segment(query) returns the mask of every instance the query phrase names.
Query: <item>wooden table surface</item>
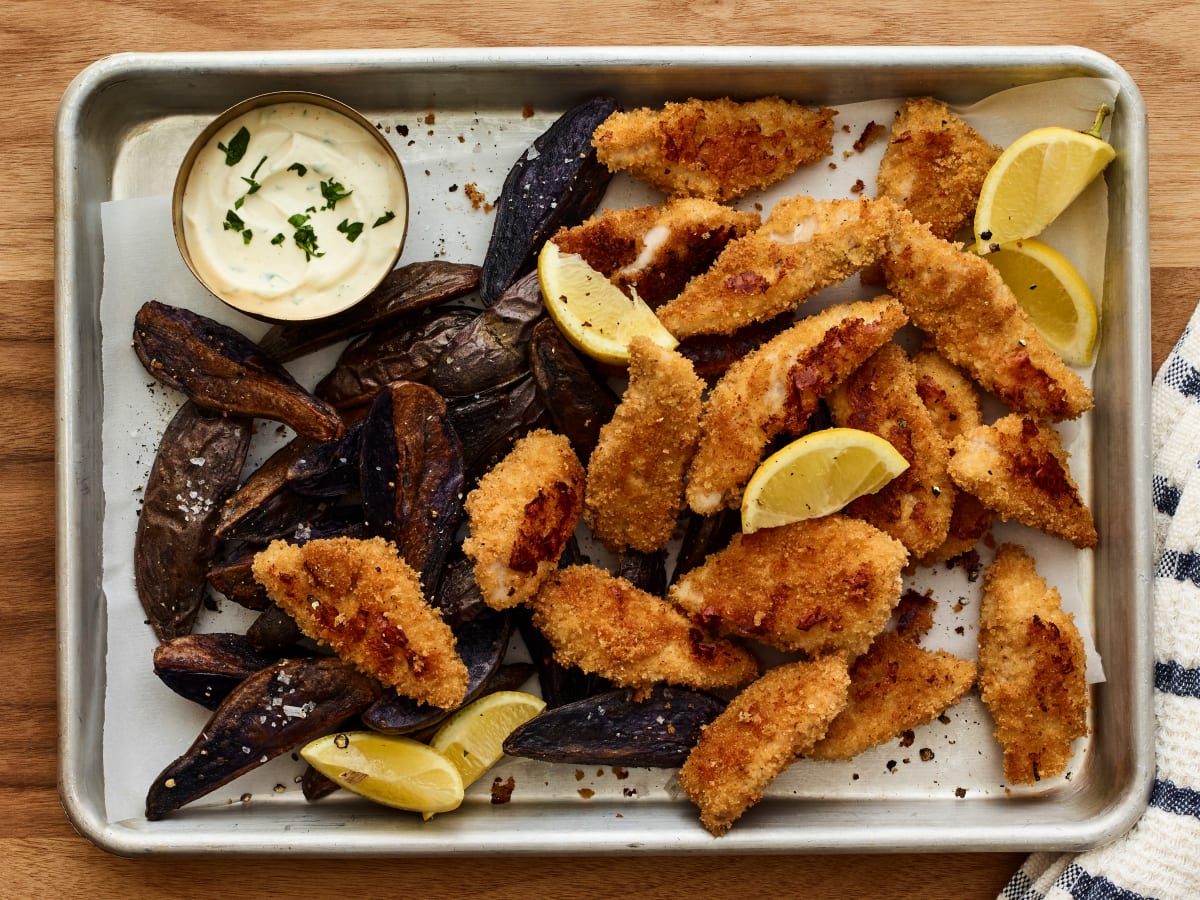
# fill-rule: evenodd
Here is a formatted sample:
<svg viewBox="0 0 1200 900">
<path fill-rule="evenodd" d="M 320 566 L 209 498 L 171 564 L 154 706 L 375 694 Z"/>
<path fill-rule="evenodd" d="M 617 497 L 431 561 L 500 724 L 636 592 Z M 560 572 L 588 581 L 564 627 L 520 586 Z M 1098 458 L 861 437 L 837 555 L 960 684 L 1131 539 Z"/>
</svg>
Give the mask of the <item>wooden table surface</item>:
<svg viewBox="0 0 1200 900">
<path fill-rule="evenodd" d="M 113 858 L 76 835 L 64 816 L 56 791 L 53 254 L 52 136 L 56 104 L 71 78 L 93 61 L 118 51 L 618 44 L 876 44 L 901 43 L 1080 44 L 1107 54 L 1128 70 L 1144 94 L 1150 117 L 1152 278 L 1155 367 L 1163 359 L 1200 296 L 1200 230 L 1191 227 L 1200 197 L 1200 111 L 1194 95 L 1200 69 L 1192 38 L 1200 31 L 1200 4 L 1166 0 L 1094 0 L 1086 4 L 1015 1 L 996 8 L 965 4 L 939 14 L 916 0 L 883 0 L 838 11 L 774 0 L 691 0 L 689 4 L 623 0 L 561 4 L 543 0 L 436 0 L 310 4 L 216 0 L 206 3 L 6 0 L 0 29 L 0 179 L 6 199 L 0 205 L 0 391 L 3 421 L 0 443 L 0 556 L 4 561 L 0 614 L 0 742 L 0 896 L 309 896 L 640 897 L 731 896 L 975 898 L 994 896 L 1023 858 L 1021 854 L 857 856 L 677 857 L 328 861 L 277 859 L 221 861 Z"/>
</svg>

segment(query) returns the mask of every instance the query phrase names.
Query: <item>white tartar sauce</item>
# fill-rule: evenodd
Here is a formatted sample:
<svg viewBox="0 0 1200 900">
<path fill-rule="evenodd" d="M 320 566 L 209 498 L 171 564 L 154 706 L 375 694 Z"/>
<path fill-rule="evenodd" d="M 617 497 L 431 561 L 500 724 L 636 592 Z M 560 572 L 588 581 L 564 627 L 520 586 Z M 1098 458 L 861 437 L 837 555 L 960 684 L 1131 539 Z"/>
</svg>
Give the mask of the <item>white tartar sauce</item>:
<svg viewBox="0 0 1200 900">
<path fill-rule="evenodd" d="M 408 193 L 396 161 L 361 124 L 332 109 L 304 102 L 285 102 L 249 110 L 218 131 L 197 156 L 183 190 L 182 214 L 184 237 L 193 267 L 211 290 L 227 302 L 251 314 L 280 319 L 313 319 L 347 308 L 372 288 L 393 265 L 405 232 Z"/>
</svg>

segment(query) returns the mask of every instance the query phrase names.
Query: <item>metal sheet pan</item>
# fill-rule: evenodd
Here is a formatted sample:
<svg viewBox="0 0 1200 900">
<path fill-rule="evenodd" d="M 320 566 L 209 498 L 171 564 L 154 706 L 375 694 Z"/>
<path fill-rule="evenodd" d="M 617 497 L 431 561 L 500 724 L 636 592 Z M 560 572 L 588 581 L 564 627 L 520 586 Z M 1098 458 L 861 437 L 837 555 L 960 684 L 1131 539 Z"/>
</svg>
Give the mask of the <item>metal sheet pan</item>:
<svg viewBox="0 0 1200 900">
<path fill-rule="evenodd" d="M 1151 600 L 1149 274 L 1145 111 L 1136 85 L 1114 61 L 1082 48 L 680 47 L 119 55 L 102 60 L 80 74 L 61 99 L 56 138 L 56 270 L 59 742 L 61 796 L 70 819 L 83 835 L 113 853 L 481 854 L 1079 849 L 1105 842 L 1127 829 L 1145 807 L 1153 770 Z M 964 103 L 1011 86 L 1076 75 L 1110 77 L 1121 86 L 1111 139 L 1119 155 L 1109 173 L 1109 229 L 1101 352 L 1093 378 L 1099 405 L 1091 415 L 1093 506 L 1102 540 L 1092 562 L 1096 641 L 1109 678 L 1093 692 L 1093 730 L 1080 771 L 1049 789 L 1010 797 L 997 790 L 956 797 L 949 779 L 940 789 L 877 778 L 853 790 L 837 779 L 769 798 L 718 842 L 696 824 L 694 809 L 666 783 L 649 784 L 632 800 L 609 783 L 586 802 L 535 767 L 516 765 L 519 784 L 546 784 L 498 807 L 477 795 L 465 812 L 425 823 L 350 800 L 313 806 L 292 802 L 197 809 L 162 822 L 111 818 L 106 811 L 102 754 L 107 666 L 102 473 L 109 463 L 102 441 L 99 303 L 103 261 L 100 203 L 165 192 L 173 175 L 171 164 L 206 117 L 251 94 L 286 88 L 330 93 L 368 113 L 475 115 L 480 110 L 561 109 L 588 93 L 614 93 L 628 106 L 718 92 L 740 97 L 779 93 L 807 102 L 833 104 L 889 96 L 929 94 Z"/>
</svg>

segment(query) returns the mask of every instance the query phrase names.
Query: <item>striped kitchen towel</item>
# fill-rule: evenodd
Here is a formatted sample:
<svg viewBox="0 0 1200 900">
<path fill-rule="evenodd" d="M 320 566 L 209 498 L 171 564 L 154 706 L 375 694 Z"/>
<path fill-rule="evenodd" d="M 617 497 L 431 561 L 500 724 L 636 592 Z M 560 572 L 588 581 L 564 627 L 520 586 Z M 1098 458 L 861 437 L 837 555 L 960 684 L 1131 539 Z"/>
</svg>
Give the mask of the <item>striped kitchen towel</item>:
<svg viewBox="0 0 1200 900">
<path fill-rule="evenodd" d="M 1153 423 L 1153 499 L 1155 510 L 1154 646 L 1155 658 L 1156 774 L 1148 810 L 1129 833 L 1112 843 L 1078 855 L 1045 853 L 1032 854 L 999 896 L 1005 900 L 1141 900 L 1193 900 L 1200 897 L 1200 308 L 1154 379 L 1152 399 Z"/>
</svg>

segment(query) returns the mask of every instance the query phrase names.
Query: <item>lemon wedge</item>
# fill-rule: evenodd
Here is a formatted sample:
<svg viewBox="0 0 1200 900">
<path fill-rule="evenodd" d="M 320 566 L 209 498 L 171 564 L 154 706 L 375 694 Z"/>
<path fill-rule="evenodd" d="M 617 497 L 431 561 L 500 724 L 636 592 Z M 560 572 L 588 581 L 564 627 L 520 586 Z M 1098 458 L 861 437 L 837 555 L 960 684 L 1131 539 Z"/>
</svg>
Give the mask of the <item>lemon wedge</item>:
<svg viewBox="0 0 1200 900">
<path fill-rule="evenodd" d="M 1040 241 L 1030 239 L 1000 245 L 984 257 L 997 269 L 1007 285 L 1011 288 L 1019 304 L 1029 315 L 1044 340 L 1070 365 L 1085 366 L 1091 363 L 1098 331 L 1098 313 L 1092 294 L 1080 274 L 1064 256 L 1052 247 Z"/>
<path fill-rule="evenodd" d="M 1114 148 L 1097 135 L 1109 108 L 1102 107 L 1091 132 L 1081 132 L 1057 126 L 1036 129 L 1020 137 L 1004 150 L 985 177 L 978 202 L 974 223 L 975 242 L 986 248 L 1036 236 L 1058 217 L 1116 156 Z"/>
<path fill-rule="evenodd" d="M 751 478 L 744 492 L 741 511 L 742 530 L 746 533 L 834 513 L 858 497 L 878 491 L 908 467 L 908 462 L 888 441 L 872 433 L 850 428 L 832 428 L 811 433 L 785 446 L 762 463 Z"/>
<path fill-rule="evenodd" d="M 372 801 L 395 808 L 430 814 L 454 810 L 462 803 L 464 792 L 463 781 L 458 769 L 443 755 L 427 745 L 406 737 L 385 735 L 369 731 L 346 731 L 316 739 L 302 748 L 300 754 L 309 764 L 339 785 Z"/>
<path fill-rule="evenodd" d="M 457 769 L 465 786 L 469 786 L 503 756 L 503 742 L 515 729 L 540 713 L 545 707 L 545 701 L 535 695 L 518 691 L 498 691 L 480 698 L 452 715 L 438 730 L 430 742 L 430 746 L 445 756 Z"/>
<path fill-rule="evenodd" d="M 628 298 L 601 273 L 594 269 L 579 254 L 565 254 L 551 241 L 546 241 L 538 259 L 539 282 L 549 315 L 569 341 L 582 352 L 599 361 L 616 365 L 627 365 L 629 360 L 628 344 L 635 337 L 643 335 L 662 346 L 672 349 L 679 343 L 660 322 L 651 308 L 638 297 Z"/>
</svg>

